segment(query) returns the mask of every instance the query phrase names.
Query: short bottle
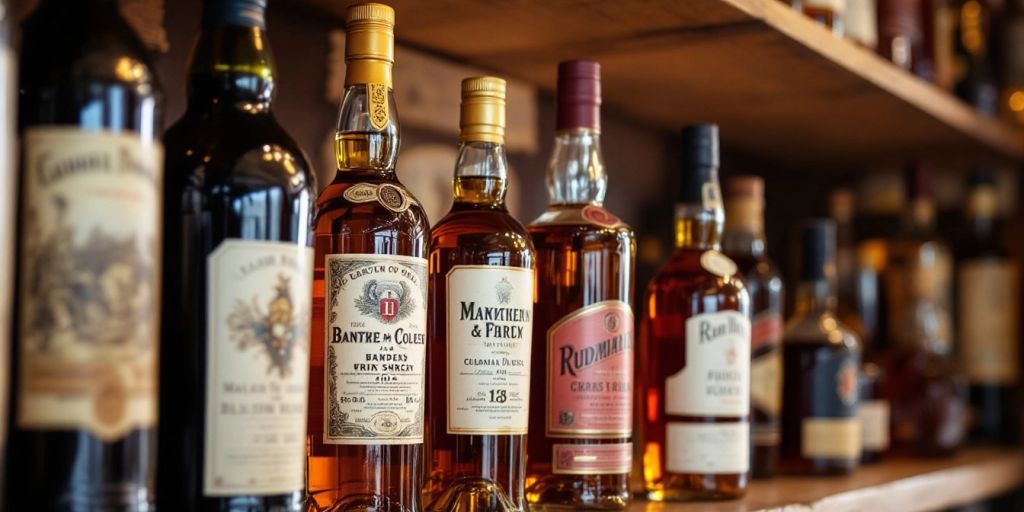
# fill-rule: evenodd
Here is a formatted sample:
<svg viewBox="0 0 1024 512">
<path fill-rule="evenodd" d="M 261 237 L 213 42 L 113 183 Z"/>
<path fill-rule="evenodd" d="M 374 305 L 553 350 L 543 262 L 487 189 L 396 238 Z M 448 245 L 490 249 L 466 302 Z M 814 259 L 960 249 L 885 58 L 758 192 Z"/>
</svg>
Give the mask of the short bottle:
<svg viewBox="0 0 1024 512">
<path fill-rule="evenodd" d="M 527 498 L 532 510 L 623 510 L 629 503 L 628 477 L 632 467 L 634 322 L 631 305 L 636 245 L 631 228 L 602 207 L 608 182 L 600 142 L 600 67 L 596 61 L 568 61 L 558 65 L 557 136 L 548 168 L 549 207 L 528 227 L 537 251 L 532 387 Z"/>
<path fill-rule="evenodd" d="M 767 478 L 776 475 L 780 436 L 779 425 L 782 391 L 781 344 L 783 329 L 784 286 L 778 269 L 768 257 L 764 228 L 764 180 L 756 176 L 739 176 L 727 180 L 725 186 L 725 225 L 722 245 L 724 253 L 735 261 L 745 281 L 751 301 L 751 366 L 750 370 L 751 422 L 751 474 L 753 478 Z"/>
<path fill-rule="evenodd" d="M 857 415 L 858 397 L 858 375 L 861 359 L 860 342 L 854 332 L 842 324 L 836 315 L 835 272 L 836 230 L 832 220 L 807 220 L 800 228 L 802 258 L 794 303 L 795 315 L 787 324 L 783 342 L 783 376 L 782 439 L 780 451 L 780 469 L 785 473 L 820 475 L 851 473 L 857 467 L 861 456 L 861 425 Z"/>
<path fill-rule="evenodd" d="M 505 150 L 506 83 L 500 78 L 480 77 L 463 80 L 460 125 L 460 149 L 453 182 L 454 203 L 449 213 L 434 226 L 430 238 L 428 356 L 431 372 L 427 387 L 427 452 L 431 461 L 425 466 L 426 480 L 422 500 L 428 512 L 471 510 L 504 512 L 525 511 L 526 437 L 529 417 L 535 253 L 527 230 L 510 215 L 505 205 L 508 166 Z"/>
<path fill-rule="evenodd" d="M 732 499 L 744 496 L 749 481 L 749 445 L 750 299 L 736 264 L 719 250 L 724 218 L 718 175 L 719 159 L 717 126 L 704 124 L 683 129 L 683 164 L 675 218 L 676 250 L 646 289 L 638 355 L 638 397 L 641 407 L 641 435 L 645 495 L 652 501 L 675 501 Z"/>
</svg>

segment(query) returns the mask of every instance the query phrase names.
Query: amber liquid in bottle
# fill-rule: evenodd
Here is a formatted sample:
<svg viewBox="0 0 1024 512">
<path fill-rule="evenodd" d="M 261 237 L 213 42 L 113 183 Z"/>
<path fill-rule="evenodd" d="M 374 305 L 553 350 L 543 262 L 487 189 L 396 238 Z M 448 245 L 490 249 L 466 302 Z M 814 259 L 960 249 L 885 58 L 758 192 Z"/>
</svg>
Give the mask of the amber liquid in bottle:
<svg viewBox="0 0 1024 512">
<path fill-rule="evenodd" d="M 376 60 L 367 58 L 350 60 L 336 141 L 337 175 L 318 197 L 314 233 L 314 269 L 308 433 L 307 438 L 307 506 L 309 510 L 395 512 L 418 511 L 423 449 L 422 434 L 384 442 L 344 440 L 331 442 L 325 419 L 333 407 L 352 406 L 353 401 L 372 399 L 364 393 L 345 394 L 342 378 L 333 382 L 342 393 L 337 403 L 328 404 L 331 365 L 325 364 L 328 341 L 326 323 L 349 326 L 362 319 L 369 326 L 374 320 L 362 316 L 346 300 L 335 323 L 327 313 L 332 306 L 325 301 L 330 283 L 325 272 L 329 257 L 366 254 L 368 258 L 391 257 L 392 267 L 422 269 L 423 282 L 406 279 L 399 281 L 409 287 L 413 306 L 423 308 L 425 280 L 429 226 L 424 211 L 396 179 L 395 165 L 399 143 L 399 127 L 390 85 L 391 62 L 383 54 Z M 349 8 L 349 38 L 353 37 L 352 23 L 371 21 L 371 27 L 383 27 L 390 12 L 393 27 L 393 15 L 389 7 L 371 4 Z M 417 358 L 412 344 L 404 345 L 413 369 L 400 377 L 389 371 L 364 379 L 387 383 L 392 377 L 401 379 L 388 385 L 399 385 L 422 378 L 425 364 L 422 347 Z M 407 410 L 422 405 L 422 383 L 417 390 L 405 388 L 396 408 Z M 402 324 L 407 331 L 425 333 L 425 315 L 418 320 L 414 314 L 404 319 L 391 319 Z M 386 303 L 387 290 L 367 290 L 370 297 L 382 297 L 370 313 L 391 313 L 392 303 Z M 366 343 L 375 347 L 395 348 L 394 353 L 402 353 L 402 347 L 394 343 Z M 385 78 L 381 83 L 361 83 L 352 77 Z M 386 119 L 373 119 L 370 112 L 387 113 Z M 422 419 L 422 408 L 413 420 L 413 430 Z M 392 418 L 381 418 L 377 425 L 386 428 Z M 394 37 L 390 31 L 368 37 Z M 339 365 L 352 366 L 356 361 L 340 360 Z M 399 282 L 397 275 L 378 279 Z M 353 11 L 357 9 L 361 18 L 353 21 Z M 349 279 L 363 279 L 348 273 Z M 377 331 L 382 335 L 391 330 Z"/>
<path fill-rule="evenodd" d="M 631 229 L 601 207 L 606 184 L 596 131 L 581 129 L 559 133 L 548 177 L 552 205 L 528 227 L 537 249 L 537 291 L 535 312 L 532 387 L 535 392 L 531 400 L 528 497 L 532 510 L 624 510 L 629 500 L 628 478 L 632 460 L 633 338 L 634 321 L 630 305 L 633 288 L 635 240 Z M 584 188 L 568 186 L 580 180 L 588 183 Z M 589 176 L 580 176 L 582 170 L 590 170 Z M 582 160 L 591 165 L 572 165 Z"/>
<path fill-rule="evenodd" d="M 638 396 L 643 416 L 640 422 L 646 497 L 655 501 L 677 501 L 739 498 L 745 494 L 749 477 L 749 401 L 750 299 L 734 262 L 718 252 L 723 220 L 717 176 L 717 136 L 715 132 L 714 157 L 689 155 L 683 178 L 683 191 L 676 215 L 676 252 L 647 287 L 638 356 Z M 687 141 L 690 146 L 705 147 L 707 141 Z M 711 374 L 722 377 L 722 382 L 698 377 Z M 685 412 L 685 410 L 714 410 L 714 414 Z M 703 441 L 713 437 L 713 444 Z"/>
</svg>

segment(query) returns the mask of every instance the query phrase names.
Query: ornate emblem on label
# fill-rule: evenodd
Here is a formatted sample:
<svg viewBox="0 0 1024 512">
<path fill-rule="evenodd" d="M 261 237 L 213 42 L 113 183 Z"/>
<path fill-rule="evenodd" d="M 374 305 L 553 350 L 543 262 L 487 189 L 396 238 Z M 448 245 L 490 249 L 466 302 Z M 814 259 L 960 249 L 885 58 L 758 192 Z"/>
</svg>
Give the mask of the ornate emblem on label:
<svg viewBox="0 0 1024 512">
<path fill-rule="evenodd" d="M 83 429 L 104 440 L 115 441 L 134 429 L 154 427 L 156 419 L 156 370 L 159 287 L 159 184 L 162 180 L 162 147 L 132 133 L 86 132 L 71 128 L 31 128 L 25 136 L 23 234 L 20 259 L 22 276 L 18 306 L 21 329 L 18 340 L 20 344 L 17 425 L 28 430 Z"/>
<path fill-rule="evenodd" d="M 325 299 L 327 310 L 326 334 L 325 411 L 324 442 L 328 444 L 422 444 L 426 313 L 426 260 L 417 257 L 366 254 L 333 254 L 326 256 L 325 269 L 328 284 Z"/>
<path fill-rule="evenodd" d="M 204 493 L 208 496 L 227 496 L 243 494 L 281 494 L 301 489 L 304 459 L 309 350 L 309 317 L 311 309 L 312 249 L 294 243 L 229 239 L 222 242 L 208 258 L 208 311 Z"/>
<path fill-rule="evenodd" d="M 383 84 L 369 83 L 367 86 L 370 119 L 372 127 L 377 130 L 383 130 L 387 127 L 390 116 L 389 114 L 388 95 L 388 87 Z"/>
<path fill-rule="evenodd" d="M 397 213 L 406 211 L 415 200 L 402 187 L 387 183 L 378 185 L 369 183 L 357 183 L 346 189 L 342 194 L 345 199 L 351 202 L 360 203 L 377 202 L 386 208 Z"/>
<path fill-rule="evenodd" d="M 707 250 L 701 255 L 700 262 L 703 269 L 722 278 L 734 276 L 738 270 L 736 265 L 730 258 L 719 252 L 714 250 Z"/>
<path fill-rule="evenodd" d="M 594 224 L 605 227 L 617 227 L 623 225 L 620 219 L 603 208 L 598 206 L 588 205 L 583 208 L 581 213 L 582 218 Z"/>
</svg>

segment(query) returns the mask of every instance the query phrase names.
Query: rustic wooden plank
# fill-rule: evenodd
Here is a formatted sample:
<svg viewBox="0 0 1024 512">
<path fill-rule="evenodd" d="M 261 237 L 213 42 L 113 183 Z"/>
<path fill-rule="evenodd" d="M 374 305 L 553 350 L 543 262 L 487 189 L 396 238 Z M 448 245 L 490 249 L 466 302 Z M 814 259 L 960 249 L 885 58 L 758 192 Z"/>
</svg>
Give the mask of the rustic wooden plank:
<svg viewBox="0 0 1024 512">
<path fill-rule="evenodd" d="M 569 58 L 595 58 L 602 62 L 606 106 L 667 130 L 688 122 L 709 120 L 721 123 L 725 149 L 787 167 L 849 169 L 873 163 L 896 163 L 924 157 L 940 160 L 1024 160 L 1024 135 L 996 121 L 983 118 L 962 102 L 856 46 L 838 38 L 776 0 L 642 0 L 634 2 L 607 0 L 524 0 L 508 2 L 386 0 L 398 9 L 397 36 L 402 43 L 552 89 L 556 62 Z M 341 20 L 349 0 L 300 0 Z"/>
</svg>

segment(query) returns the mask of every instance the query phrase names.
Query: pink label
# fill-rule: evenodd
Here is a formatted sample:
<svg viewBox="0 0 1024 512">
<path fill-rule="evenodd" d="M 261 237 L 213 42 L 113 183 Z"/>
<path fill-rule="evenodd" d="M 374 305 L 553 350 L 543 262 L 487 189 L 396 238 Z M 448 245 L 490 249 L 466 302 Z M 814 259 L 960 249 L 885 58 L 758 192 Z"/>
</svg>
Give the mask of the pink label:
<svg viewBox="0 0 1024 512">
<path fill-rule="evenodd" d="M 633 349 L 633 315 L 628 304 L 621 301 L 604 301 L 576 311 L 562 319 L 548 330 L 548 381 L 547 436 L 552 437 L 627 437 L 631 435 L 632 421 Z"/>
<path fill-rule="evenodd" d="M 783 333 L 783 323 L 781 315 L 777 313 L 766 313 L 755 316 L 751 331 L 751 353 L 755 353 L 760 348 L 764 346 L 769 346 L 778 345 L 781 341 Z"/>
<path fill-rule="evenodd" d="M 594 475 L 630 473 L 632 465 L 632 443 L 625 443 L 585 445 L 573 444 L 553 444 L 553 474 L 560 474 Z"/>
</svg>

